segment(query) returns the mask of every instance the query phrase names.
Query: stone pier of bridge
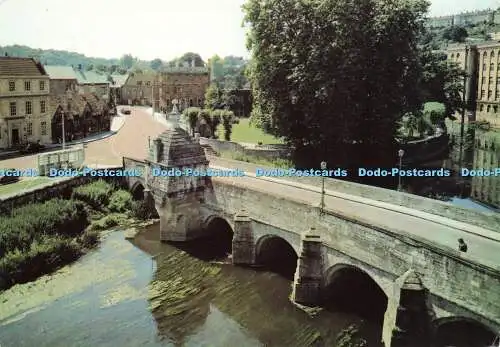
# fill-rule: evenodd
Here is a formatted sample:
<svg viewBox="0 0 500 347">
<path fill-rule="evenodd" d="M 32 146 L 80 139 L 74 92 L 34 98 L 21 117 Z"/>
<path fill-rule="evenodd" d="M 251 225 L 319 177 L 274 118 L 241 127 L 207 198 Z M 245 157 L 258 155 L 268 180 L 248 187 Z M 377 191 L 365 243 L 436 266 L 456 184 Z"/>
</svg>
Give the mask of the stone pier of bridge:
<svg viewBox="0 0 500 347">
<path fill-rule="evenodd" d="M 144 177 L 129 179 L 129 186 L 133 192 L 140 189 L 144 192 L 144 198 L 152 202 L 160 218 L 160 240 L 167 242 L 187 241 L 205 237 L 215 221 L 222 221 L 233 231 L 232 260 L 235 265 L 259 266 L 265 252 L 280 252 L 279 239 L 296 255 L 295 273 L 291 298 L 297 303 L 306 306 L 323 306 L 328 289 L 352 277 L 374 283 L 374 290 L 386 301 L 382 309 L 383 331 L 381 338 L 386 347 L 430 347 L 442 327 L 458 321 L 479 325 L 493 335 L 500 331 L 500 270 L 465 260 L 455 253 L 361 221 L 329 213 L 319 215 L 317 207 L 279 197 L 263 190 L 240 185 L 237 178 L 220 180 L 207 176 L 181 174 L 187 169 L 205 173 L 209 168 L 209 162 L 199 142 L 177 125 L 163 133 L 151 143 L 148 158 L 141 160 L 124 158 L 124 167 L 144 169 Z"/>
</svg>

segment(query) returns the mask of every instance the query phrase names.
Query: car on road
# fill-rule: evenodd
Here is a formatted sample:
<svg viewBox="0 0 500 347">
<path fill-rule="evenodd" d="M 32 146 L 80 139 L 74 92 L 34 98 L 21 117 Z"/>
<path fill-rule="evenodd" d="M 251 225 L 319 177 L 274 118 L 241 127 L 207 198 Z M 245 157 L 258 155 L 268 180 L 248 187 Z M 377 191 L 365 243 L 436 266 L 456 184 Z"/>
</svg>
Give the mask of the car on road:
<svg viewBox="0 0 500 347">
<path fill-rule="evenodd" d="M 4 185 L 14 183 L 19 181 L 19 177 L 15 176 L 9 176 L 2 173 L 1 175 L 0 173 L 0 185 Z M 11 171 L 15 171 L 15 169 L 4 169 L 3 172 Z"/>
<path fill-rule="evenodd" d="M 131 110 L 130 109 L 126 109 L 122 108 L 120 111 L 122 114 L 129 115 L 131 114 Z"/>
<path fill-rule="evenodd" d="M 41 143 L 29 142 L 22 150 L 21 148 L 21 153 L 26 154 L 30 154 L 37 153 L 41 151 L 45 148 L 45 146 L 40 144 Z"/>
</svg>

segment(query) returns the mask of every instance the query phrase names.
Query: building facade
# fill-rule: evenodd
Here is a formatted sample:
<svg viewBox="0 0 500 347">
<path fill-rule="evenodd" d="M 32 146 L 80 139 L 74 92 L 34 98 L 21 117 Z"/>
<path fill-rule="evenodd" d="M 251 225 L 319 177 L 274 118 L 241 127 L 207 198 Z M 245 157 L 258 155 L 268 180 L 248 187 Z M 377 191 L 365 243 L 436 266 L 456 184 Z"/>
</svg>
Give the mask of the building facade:
<svg viewBox="0 0 500 347">
<path fill-rule="evenodd" d="M 468 120 L 486 121 L 496 128 L 500 128 L 500 42 L 493 41 L 474 45 L 457 45 L 449 48 L 447 52 L 448 61 L 456 63 L 468 72 L 467 84 L 465 89 L 466 93 L 466 98 L 471 106 L 468 111 L 469 116 Z"/>
<path fill-rule="evenodd" d="M 152 88 L 153 84 L 157 78 L 155 73 L 149 72 L 137 72 L 133 73 L 130 73 L 128 77 L 124 82 L 121 88 L 121 97 L 122 103 L 132 105 L 152 105 Z"/>
<path fill-rule="evenodd" d="M 49 107 L 50 95 L 50 82 L 49 77 L 44 68 L 40 63 L 31 58 L 0 57 L 0 149 L 5 149 L 18 147 L 30 142 L 39 142 L 43 144 L 51 143 L 51 116 Z"/>
<path fill-rule="evenodd" d="M 174 100 L 176 101 L 180 112 L 189 107 L 203 107 L 205 97 L 205 93 L 210 83 L 210 72 L 208 68 L 204 67 L 195 67 L 193 63 L 191 66 L 168 68 L 157 76 L 157 80 L 153 88 L 155 104 L 155 109 L 166 110 L 170 108 Z"/>
</svg>

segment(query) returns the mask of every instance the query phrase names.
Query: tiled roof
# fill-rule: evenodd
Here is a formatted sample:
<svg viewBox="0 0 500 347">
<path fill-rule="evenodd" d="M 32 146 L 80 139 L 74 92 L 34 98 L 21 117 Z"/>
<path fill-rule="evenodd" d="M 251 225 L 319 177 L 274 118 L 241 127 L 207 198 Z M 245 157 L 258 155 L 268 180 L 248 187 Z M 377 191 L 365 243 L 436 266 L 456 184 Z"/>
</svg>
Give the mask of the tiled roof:
<svg viewBox="0 0 500 347">
<path fill-rule="evenodd" d="M 47 74 L 41 64 L 37 62 L 32 58 L 5 57 L 0 57 L 0 75 L 9 76 L 46 76 Z"/>
<path fill-rule="evenodd" d="M 74 70 L 71 66 L 56 66 L 46 65 L 44 67 L 50 78 L 51 79 L 60 79 L 58 80 L 65 79 L 63 80 L 70 79 L 77 79 L 77 77 Z"/>
<path fill-rule="evenodd" d="M 129 74 L 123 74 L 125 75 L 117 74 L 112 74 L 111 77 L 115 83 L 111 86 L 115 87 L 119 87 L 123 86 L 126 82 L 129 76 Z"/>
<path fill-rule="evenodd" d="M 69 111 L 74 114 L 82 114 L 88 102 L 86 100 L 83 96 L 77 93 L 73 93 L 70 97 L 65 94 L 56 96 L 52 98 L 50 102 L 51 106 L 52 112 L 55 112 L 60 105 L 65 113 Z"/>
<path fill-rule="evenodd" d="M 79 85 L 80 84 L 108 84 L 107 76 L 99 74 L 93 71 L 85 71 L 76 69 L 74 71 Z"/>
<path fill-rule="evenodd" d="M 157 139 L 161 140 L 162 146 L 161 164 L 171 167 L 177 167 L 194 166 L 200 164 L 206 164 L 208 163 L 203 149 L 186 131 L 178 127 L 167 130 L 159 135 Z M 154 153 L 154 145 L 150 147 L 149 160 L 155 162 Z"/>
</svg>

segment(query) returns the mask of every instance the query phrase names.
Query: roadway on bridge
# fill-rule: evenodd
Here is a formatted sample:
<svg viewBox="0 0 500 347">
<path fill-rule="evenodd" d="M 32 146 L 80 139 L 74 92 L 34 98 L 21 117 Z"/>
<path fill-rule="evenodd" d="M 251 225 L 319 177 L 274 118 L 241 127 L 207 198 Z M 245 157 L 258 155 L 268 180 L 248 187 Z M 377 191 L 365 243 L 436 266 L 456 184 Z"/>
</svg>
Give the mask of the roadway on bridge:
<svg viewBox="0 0 500 347">
<path fill-rule="evenodd" d="M 367 222 L 373 225 L 395 232 L 400 231 L 408 235 L 412 235 L 418 238 L 427 240 L 434 244 L 450 249 L 457 250 L 458 246 L 457 238 L 464 238 L 469 247 L 467 253 L 461 255 L 464 259 L 469 259 L 487 266 L 500 269 L 500 242 L 477 235 L 468 233 L 458 229 L 414 216 L 333 196 L 326 194 L 325 199 L 326 209 L 342 214 L 351 218 L 356 218 Z M 275 179 L 271 181 L 263 178 L 258 178 L 249 173 L 245 177 L 223 178 L 214 179 L 229 182 L 235 185 L 296 201 L 316 206 L 320 203 L 321 195 L 312 188 L 306 189 L 298 188 L 283 180 Z M 452 220 L 442 217 L 438 217 L 444 220 Z M 492 231 L 484 230 L 486 234 Z"/>
</svg>

